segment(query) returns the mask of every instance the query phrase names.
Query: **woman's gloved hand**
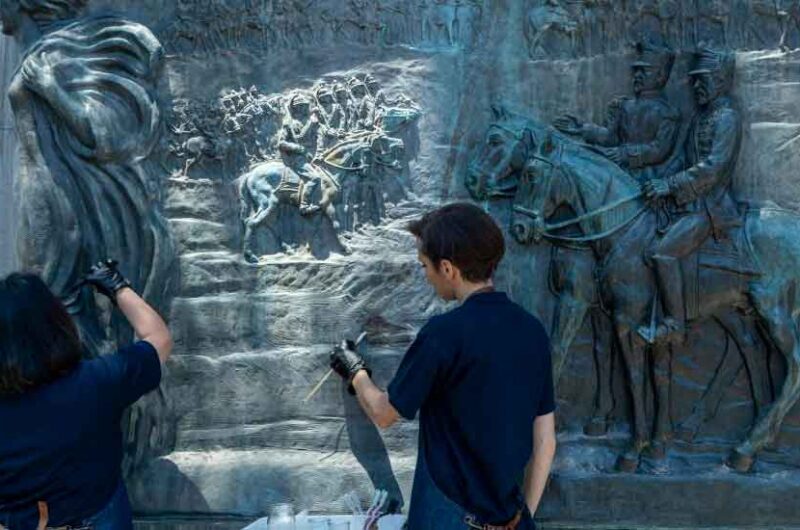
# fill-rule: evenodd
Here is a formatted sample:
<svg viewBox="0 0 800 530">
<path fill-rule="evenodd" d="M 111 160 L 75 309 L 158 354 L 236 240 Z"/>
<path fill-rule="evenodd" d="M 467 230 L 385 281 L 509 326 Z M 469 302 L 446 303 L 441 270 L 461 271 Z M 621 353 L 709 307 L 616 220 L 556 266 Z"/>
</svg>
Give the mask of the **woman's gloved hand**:
<svg viewBox="0 0 800 530">
<path fill-rule="evenodd" d="M 92 286 L 99 292 L 107 297 L 116 303 L 116 296 L 119 291 L 126 287 L 131 287 L 131 282 L 122 275 L 117 268 L 118 263 L 114 260 L 108 259 L 103 262 L 99 262 L 91 267 L 89 271 L 83 278 L 83 284 L 88 284 Z"/>
</svg>

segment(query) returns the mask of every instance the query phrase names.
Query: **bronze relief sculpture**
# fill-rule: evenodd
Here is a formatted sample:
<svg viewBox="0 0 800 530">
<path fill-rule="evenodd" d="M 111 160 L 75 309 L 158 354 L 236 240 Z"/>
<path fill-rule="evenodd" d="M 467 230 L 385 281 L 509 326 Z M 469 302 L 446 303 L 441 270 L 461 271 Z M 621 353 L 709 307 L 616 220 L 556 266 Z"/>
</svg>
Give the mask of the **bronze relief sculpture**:
<svg viewBox="0 0 800 530">
<path fill-rule="evenodd" d="M 90 292 L 75 289 L 83 272 L 92 264 L 110 255 L 121 261 L 135 287 L 152 303 L 163 307 L 173 286 L 174 249 L 170 233 L 153 197 L 159 184 L 156 169 L 146 160 L 161 135 L 161 115 L 154 90 L 162 63 L 162 49 L 156 37 L 143 25 L 115 17 L 80 17 L 85 0 L 53 1 L 38 0 L 31 2 L 10 1 L 2 3 L 3 32 L 14 36 L 25 53 L 8 90 L 23 150 L 31 162 L 21 184 L 23 211 L 19 254 L 22 267 L 40 271 L 51 288 L 60 295 L 80 324 L 86 345 L 94 355 L 102 351 L 105 341 L 120 333 L 129 333 L 122 324 L 113 320 L 111 337 L 99 322 L 101 312 Z"/>
<path fill-rule="evenodd" d="M 613 322 L 616 342 L 624 359 L 632 404 L 632 442 L 619 457 L 617 467 L 624 471 L 636 471 L 643 453 L 653 459 L 664 459 L 671 434 L 669 365 L 672 345 L 684 343 L 686 327 L 710 319 L 717 322 L 737 344 L 753 345 L 757 325 L 788 364 L 787 376 L 775 400 L 765 406 L 763 363 L 756 357 L 767 355 L 763 348 L 742 347 L 757 410 L 756 420 L 745 439 L 732 450 L 727 464 L 740 471 L 750 470 L 759 451 L 774 441 L 787 413 L 800 397 L 800 332 L 792 315 L 797 312 L 797 302 L 792 295 L 800 262 L 800 246 L 792 235 L 800 228 L 798 215 L 776 208 L 758 208 L 734 201 L 729 189 L 739 149 L 742 124 L 729 93 L 735 64 L 731 54 L 705 48 L 696 51 L 690 74 L 697 108 L 677 172 L 641 182 L 602 151 L 563 135 L 542 123 L 499 109 L 467 177 L 466 188 L 478 200 L 513 196 L 510 232 L 520 245 L 546 241 L 562 247 L 588 247 L 595 258 L 594 274 L 583 279 L 587 283 L 597 282 L 598 293 Z M 654 418 L 647 413 L 647 399 L 655 401 Z M 554 345 L 571 342 L 555 335 Z"/>
</svg>

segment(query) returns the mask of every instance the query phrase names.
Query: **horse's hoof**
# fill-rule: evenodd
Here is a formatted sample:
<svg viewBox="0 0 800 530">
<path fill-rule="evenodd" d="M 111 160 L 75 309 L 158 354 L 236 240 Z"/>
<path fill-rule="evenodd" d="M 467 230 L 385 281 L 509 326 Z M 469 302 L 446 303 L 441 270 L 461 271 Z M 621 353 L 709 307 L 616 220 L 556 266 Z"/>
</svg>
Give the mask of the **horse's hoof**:
<svg viewBox="0 0 800 530">
<path fill-rule="evenodd" d="M 726 463 L 726 465 L 735 471 L 741 473 L 747 473 L 751 471 L 755 463 L 755 455 L 744 452 L 737 448 L 732 450 Z"/>
<path fill-rule="evenodd" d="M 608 424 L 605 418 L 597 417 L 592 417 L 584 426 L 583 431 L 586 436 L 593 437 L 600 437 L 606 435 L 608 431 Z"/>
<path fill-rule="evenodd" d="M 697 430 L 692 427 L 684 424 L 677 428 L 674 434 L 675 439 L 688 443 L 693 442 L 697 434 Z"/>
<path fill-rule="evenodd" d="M 640 461 L 640 457 L 639 453 L 629 452 L 622 453 L 618 458 L 616 464 L 616 470 L 623 473 L 635 473 L 638 469 Z"/>
<path fill-rule="evenodd" d="M 646 448 L 646 456 L 651 459 L 656 460 L 662 460 L 666 458 L 667 454 L 667 445 L 666 441 L 655 441 Z"/>
</svg>

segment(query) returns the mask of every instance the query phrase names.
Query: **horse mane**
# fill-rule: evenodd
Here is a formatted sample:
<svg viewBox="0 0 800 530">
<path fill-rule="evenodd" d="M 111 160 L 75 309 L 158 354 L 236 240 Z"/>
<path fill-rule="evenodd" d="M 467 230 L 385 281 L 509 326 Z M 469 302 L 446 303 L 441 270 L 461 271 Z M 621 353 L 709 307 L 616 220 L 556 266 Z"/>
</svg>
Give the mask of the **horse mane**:
<svg viewBox="0 0 800 530">
<path fill-rule="evenodd" d="M 368 149 L 372 138 L 379 134 L 373 131 L 368 131 L 343 140 L 327 149 L 321 154 L 320 159 L 325 163 L 332 163 L 342 165 L 350 163 L 357 152 Z"/>
<path fill-rule="evenodd" d="M 615 201 L 632 197 L 640 193 L 640 184 L 635 178 L 622 168 L 588 145 L 578 141 L 535 119 L 502 109 L 494 125 L 516 134 L 521 140 L 528 131 L 532 137 L 533 151 L 531 155 L 551 163 L 569 178 L 578 189 L 579 195 L 576 199 L 583 203 L 581 208 L 586 212 L 593 211 Z M 632 201 L 599 216 L 593 220 L 594 231 L 602 231 L 606 227 L 616 225 L 637 210 L 639 201 Z"/>
<path fill-rule="evenodd" d="M 538 155 L 547 154 L 554 151 L 561 151 L 561 161 L 566 163 L 562 168 L 570 170 L 573 175 L 581 181 L 587 191 L 601 193 L 612 185 L 617 184 L 628 190 L 639 190 L 640 185 L 636 179 L 626 171 L 591 147 L 560 132 L 551 126 L 533 118 L 503 108 L 497 112 L 501 112 L 501 117 L 494 125 L 504 128 L 521 136 L 526 129 L 531 132 Z M 592 178 L 586 178 L 590 173 Z M 586 162 L 579 165 L 579 161 Z"/>
</svg>

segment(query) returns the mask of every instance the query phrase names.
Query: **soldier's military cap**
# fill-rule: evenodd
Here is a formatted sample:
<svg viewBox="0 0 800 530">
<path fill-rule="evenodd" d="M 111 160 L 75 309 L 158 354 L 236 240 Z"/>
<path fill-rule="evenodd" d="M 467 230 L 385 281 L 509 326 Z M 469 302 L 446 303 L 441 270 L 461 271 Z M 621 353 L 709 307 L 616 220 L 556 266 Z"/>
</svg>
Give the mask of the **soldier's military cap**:
<svg viewBox="0 0 800 530">
<path fill-rule="evenodd" d="M 730 74 L 735 66 L 735 59 L 732 54 L 718 51 L 708 48 L 701 48 L 696 51 L 694 55 L 694 67 L 690 70 L 689 75 L 709 74 L 716 73 Z"/>
</svg>

